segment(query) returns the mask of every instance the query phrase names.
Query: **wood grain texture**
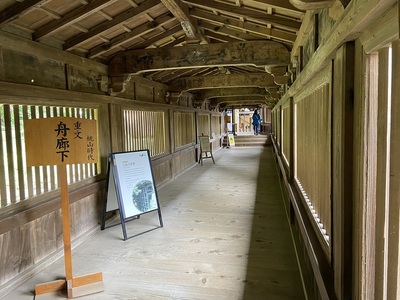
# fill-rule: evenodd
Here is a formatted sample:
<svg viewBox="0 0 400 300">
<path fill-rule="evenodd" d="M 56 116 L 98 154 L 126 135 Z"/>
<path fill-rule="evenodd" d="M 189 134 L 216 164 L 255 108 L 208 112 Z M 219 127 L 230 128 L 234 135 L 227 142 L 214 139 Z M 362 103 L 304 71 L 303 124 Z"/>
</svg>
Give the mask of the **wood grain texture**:
<svg viewBox="0 0 400 300">
<path fill-rule="evenodd" d="M 105 288 L 104 292 L 85 297 L 85 299 L 107 300 L 138 299 L 216 299 L 220 300 L 265 299 L 304 299 L 302 286 L 283 202 L 272 150 L 268 148 L 240 148 L 219 150 L 215 154 L 216 164 L 207 161 L 204 165 L 192 168 L 173 182 L 158 190 L 164 223 L 164 228 L 141 235 L 126 242 L 122 241 L 122 232 L 119 226 L 110 228 L 95 235 L 73 250 L 74 271 L 76 275 L 97 271 L 102 271 Z M 63 263 L 61 259 L 2 300 L 32 299 L 31 290 L 35 283 L 52 280 L 63 275 Z M 156 215 L 146 214 L 139 219 L 129 223 L 127 230 L 140 232 L 158 222 Z M 54 295 L 53 299 L 66 299 L 58 295 Z"/>
</svg>

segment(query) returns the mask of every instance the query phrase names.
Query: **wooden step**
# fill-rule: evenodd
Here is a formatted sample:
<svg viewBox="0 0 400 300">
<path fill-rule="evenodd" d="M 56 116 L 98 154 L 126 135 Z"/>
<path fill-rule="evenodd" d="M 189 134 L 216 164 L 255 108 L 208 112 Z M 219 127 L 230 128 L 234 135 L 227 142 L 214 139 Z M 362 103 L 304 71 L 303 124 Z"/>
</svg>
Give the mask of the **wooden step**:
<svg viewBox="0 0 400 300">
<path fill-rule="evenodd" d="M 246 146 L 263 147 L 271 145 L 271 142 L 270 135 L 262 134 L 258 135 L 239 135 L 235 136 L 235 146 L 237 147 Z M 227 144 L 226 137 L 225 137 L 223 145 L 226 146 Z"/>
</svg>

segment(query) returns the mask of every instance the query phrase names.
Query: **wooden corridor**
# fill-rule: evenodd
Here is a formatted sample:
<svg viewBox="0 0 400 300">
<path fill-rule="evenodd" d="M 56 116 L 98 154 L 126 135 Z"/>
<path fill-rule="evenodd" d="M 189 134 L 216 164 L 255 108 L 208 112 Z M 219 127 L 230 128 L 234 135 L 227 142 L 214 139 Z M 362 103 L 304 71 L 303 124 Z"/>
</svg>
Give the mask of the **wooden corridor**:
<svg viewBox="0 0 400 300">
<path fill-rule="evenodd" d="M 73 250 L 73 275 L 102 272 L 104 277 L 104 292 L 79 298 L 84 300 L 139 299 L 213 299 L 217 300 L 304 299 L 304 293 L 284 205 L 276 167 L 271 147 L 261 148 L 242 147 L 242 148 L 222 149 L 214 153 L 216 165 L 207 159 L 201 167 L 198 163 L 173 182 L 158 190 L 164 223 L 164 227 L 136 237 L 124 242 L 120 225 L 96 233 Z M 33 291 L 35 284 L 51 281 L 64 276 L 64 259 L 60 259 L 3 299 L 8 300 L 34 299 Z M 151 213 L 127 224 L 130 234 L 158 225 L 158 217 Z M 64 295 L 42 295 L 39 299 L 65 299 Z"/>
</svg>

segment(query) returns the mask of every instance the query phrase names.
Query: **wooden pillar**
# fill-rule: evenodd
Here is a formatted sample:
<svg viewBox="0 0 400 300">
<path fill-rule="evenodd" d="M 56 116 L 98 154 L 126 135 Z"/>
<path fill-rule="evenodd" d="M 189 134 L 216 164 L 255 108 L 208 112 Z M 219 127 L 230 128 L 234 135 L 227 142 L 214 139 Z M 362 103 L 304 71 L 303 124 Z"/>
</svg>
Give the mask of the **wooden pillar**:
<svg viewBox="0 0 400 300">
<path fill-rule="evenodd" d="M 388 243 L 388 272 L 387 276 L 388 282 L 388 289 L 387 300 L 398 300 L 399 290 L 399 236 L 400 219 L 399 215 L 400 211 L 400 157 L 398 153 L 400 148 L 400 86 L 398 82 L 398 79 L 400 75 L 400 40 L 396 40 L 392 45 L 392 95 L 390 119 L 390 157 L 389 166 L 390 170 L 389 193 L 389 230 L 388 234 L 389 238 Z"/>
<path fill-rule="evenodd" d="M 114 152 L 118 152 L 123 151 L 123 125 L 122 127 L 123 119 L 122 110 L 120 105 L 110 103 L 109 106 L 109 127 L 111 147 L 111 151 Z"/>
<path fill-rule="evenodd" d="M 337 51 L 334 64 L 333 99 L 332 108 L 333 112 L 332 163 L 333 217 L 333 232 L 332 236 L 334 277 L 334 286 L 337 299 L 351 299 L 352 283 L 352 233 L 353 229 L 352 224 L 353 196 L 352 198 L 353 164 L 353 116 L 354 84 L 354 43 L 346 43 Z"/>
<path fill-rule="evenodd" d="M 388 76 L 389 52 L 389 48 L 385 48 L 379 51 L 379 72 L 378 97 L 377 150 L 377 155 L 376 202 L 376 208 L 375 213 L 376 217 L 375 240 L 375 299 L 380 300 L 387 299 L 386 289 L 387 281 L 386 273 L 387 267 L 387 232 L 386 228 L 387 212 L 387 191 L 388 177 L 387 160 L 388 142 L 387 138 L 388 132 L 388 109 L 389 105 L 388 92 L 388 84 L 389 80 Z"/>
</svg>

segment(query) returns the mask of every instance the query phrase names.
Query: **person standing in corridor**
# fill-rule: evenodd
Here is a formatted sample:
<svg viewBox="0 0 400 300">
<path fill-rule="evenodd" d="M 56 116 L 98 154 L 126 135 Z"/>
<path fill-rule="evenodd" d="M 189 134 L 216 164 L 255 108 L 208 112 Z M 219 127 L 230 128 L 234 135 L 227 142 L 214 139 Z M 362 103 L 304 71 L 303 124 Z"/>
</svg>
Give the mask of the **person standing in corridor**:
<svg viewBox="0 0 400 300">
<path fill-rule="evenodd" d="M 254 130 L 254 134 L 257 135 L 258 135 L 259 131 L 259 127 L 261 123 L 261 118 L 259 114 L 258 115 L 258 110 L 256 109 L 253 114 L 252 119 L 252 123 Z"/>
</svg>

